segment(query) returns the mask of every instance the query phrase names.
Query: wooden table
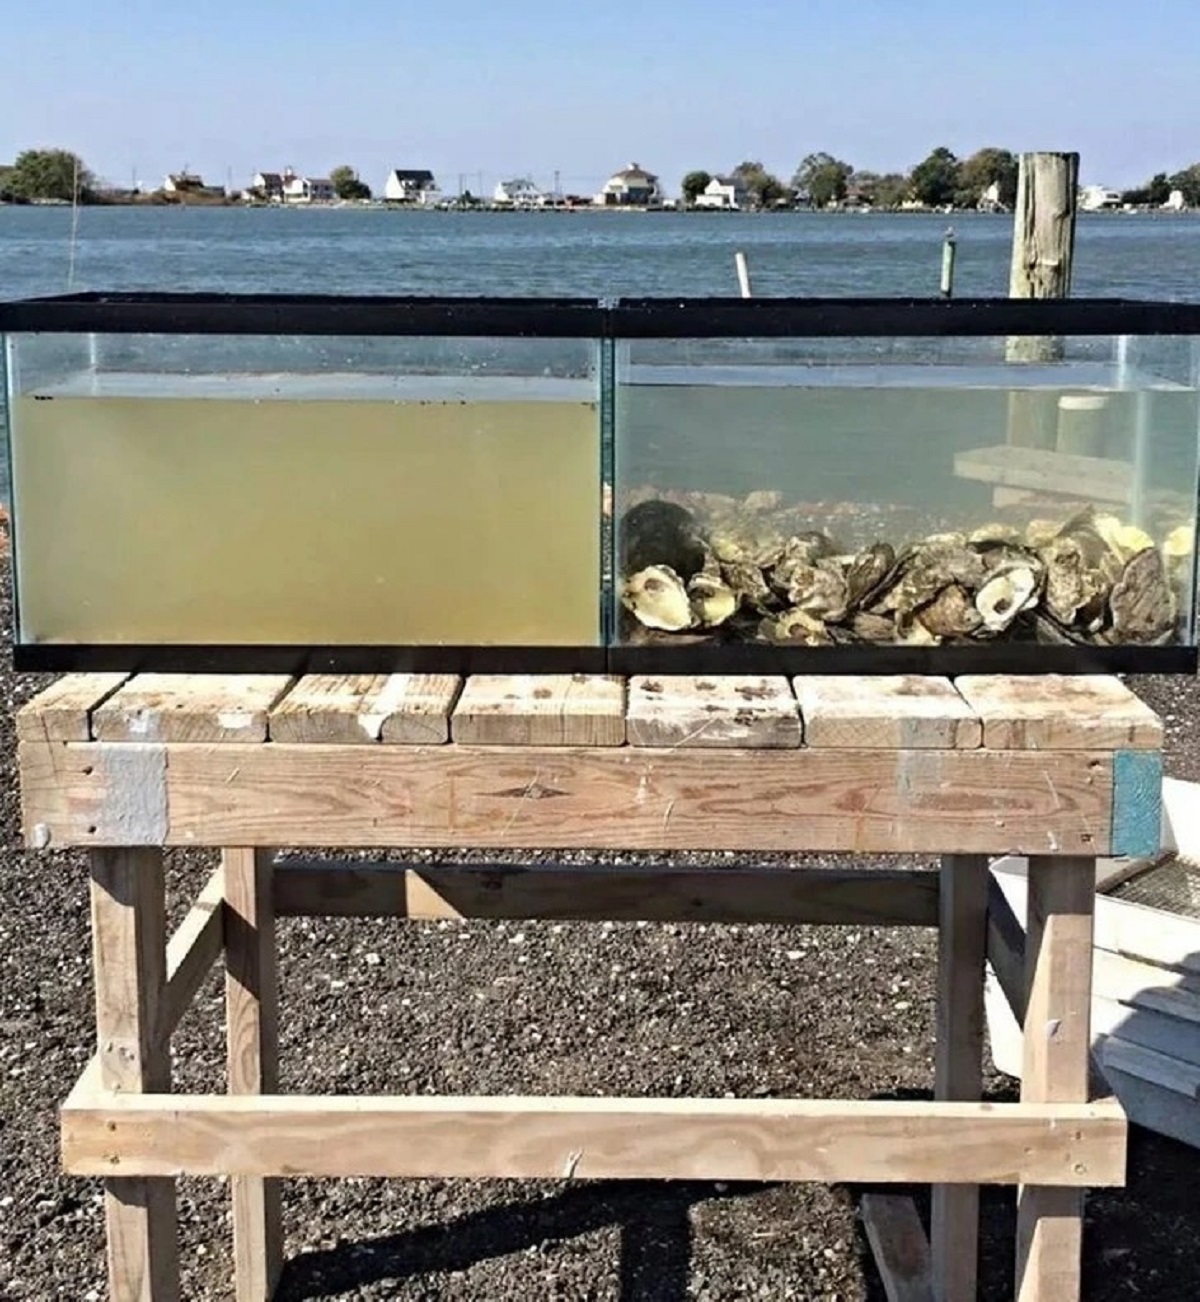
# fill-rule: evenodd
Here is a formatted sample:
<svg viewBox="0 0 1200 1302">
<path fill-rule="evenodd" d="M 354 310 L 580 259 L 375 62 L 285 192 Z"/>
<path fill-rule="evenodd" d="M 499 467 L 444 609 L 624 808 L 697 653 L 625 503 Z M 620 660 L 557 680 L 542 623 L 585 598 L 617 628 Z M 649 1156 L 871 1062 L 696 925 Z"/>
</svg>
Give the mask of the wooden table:
<svg viewBox="0 0 1200 1302">
<path fill-rule="evenodd" d="M 926 1182 L 935 1186 L 929 1243 L 905 1200 L 864 1199 L 867 1232 L 896 1297 L 929 1270 L 936 1295 L 954 1302 L 975 1297 L 978 1183 L 1018 1184 L 1017 1295 L 1060 1302 L 1079 1297 L 1083 1188 L 1124 1183 L 1126 1123 L 1118 1104 L 1088 1097 L 1088 1024 L 1095 858 L 1153 853 L 1159 838 L 1162 730 L 1156 716 L 1113 678 L 650 678 L 443 676 L 338 677 L 91 675 L 62 678 L 17 715 L 26 845 L 90 849 L 98 1050 L 61 1109 L 64 1169 L 105 1179 L 111 1298 L 160 1300 L 178 1297 L 174 1179 L 182 1174 L 232 1177 L 237 1298 L 269 1298 L 280 1270 L 279 1176 L 638 1178 Z M 274 917 L 282 914 L 905 924 L 940 928 L 935 1101 L 635 1098 L 285 1096 L 277 1092 Z M 277 846 L 756 851 L 765 863 L 749 868 L 406 866 L 321 859 L 275 861 Z M 169 1039 L 214 962 L 225 957 L 230 1096 L 171 1094 Z M 1025 1021 L 1024 1075 L 1020 1104 L 980 1103 L 985 956 Z M 172 938 L 165 938 L 162 847 L 221 847 L 223 861 Z M 780 851 L 941 854 L 941 871 L 780 868 L 769 857 Z M 988 855 L 1029 854 L 1031 922 L 1024 938 L 1002 898 L 988 902 Z"/>
</svg>

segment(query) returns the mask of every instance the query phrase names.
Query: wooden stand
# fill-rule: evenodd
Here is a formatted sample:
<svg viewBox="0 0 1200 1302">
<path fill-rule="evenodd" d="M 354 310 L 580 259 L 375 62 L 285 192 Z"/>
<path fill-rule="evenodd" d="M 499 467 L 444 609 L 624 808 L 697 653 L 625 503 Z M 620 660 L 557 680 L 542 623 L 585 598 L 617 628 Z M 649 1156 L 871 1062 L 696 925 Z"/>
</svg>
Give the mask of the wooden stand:
<svg viewBox="0 0 1200 1302">
<path fill-rule="evenodd" d="M 1087 1099 L 1093 859 L 1153 853 L 1159 834 L 1161 725 L 1116 679 L 635 679 L 532 677 L 227 678 L 147 675 L 67 677 L 18 714 L 25 840 L 32 848 L 90 848 L 98 1050 L 61 1110 L 65 1170 L 106 1179 L 110 1297 L 159 1301 L 178 1297 L 174 1181 L 180 1175 L 232 1176 L 238 1299 L 269 1298 L 281 1267 L 280 1176 L 634 1178 L 933 1183 L 931 1243 L 904 1200 L 864 1199 L 864 1216 L 885 1277 L 904 1265 L 919 1287 L 953 1302 L 975 1297 L 978 1183 L 1020 1185 L 1016 1295 L 1055 1302 L 1079 1298 L 1082 1189 L 1124 1183 L 1126 1119 L 1114 1101 Z M 935 1101 L 791 1100 L 787 1099 L 287 1096 L 277 1093 L 274 917 L 278 914 L 798 922 L 939 926 L 941 935 Z M 550 848 L 941 853 L 941 871 L 590 867 L 426 867 L 272 859 L 277 845 Z M 170 1094 L 168 1040 L 214 962 L 225 955 L 230 1096 Z M 1025 1071 L 1020 1104 L 979 1102 L 985 952 L 1025 1022 Z M 165 939 L 162 846 L 225 846 L 222 864 L 168 944 Z M 1031 855 L 1029 936 L 1014 938 L 1011 915 L 988 912 L 988 855 Z"/>
</svg>

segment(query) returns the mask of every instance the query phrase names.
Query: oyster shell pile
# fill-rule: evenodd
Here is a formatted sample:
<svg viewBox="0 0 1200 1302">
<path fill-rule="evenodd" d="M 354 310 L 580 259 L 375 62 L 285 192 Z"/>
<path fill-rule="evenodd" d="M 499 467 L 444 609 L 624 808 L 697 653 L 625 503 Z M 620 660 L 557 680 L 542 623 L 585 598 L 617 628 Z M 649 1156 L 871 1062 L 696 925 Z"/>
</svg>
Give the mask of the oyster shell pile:
<svg viewBox="0 0 1200 1302">
<path fill-rule="evenodd" d="M 702 528 L 695 513 L 675 503 L 652 499 L 640 502 L 621 518 L 622 600 L 633 640 L 678 636 L 812 646 L 858 643 L 923 645 L 960 644 L 999 639 L 1098 645 L 1163 645 L 1176 640 L 1180 602 L 1194 542 L 1190 525 L 1171 530 L 1159 544 L 1142 529 L 1090 507 L 1063 521 L 1033 520 L 1023 529 L 995 522 L 968 532 L 936 533 L 899 546 L 880 541 L 845 552 L 827 532 L 809 529 L 784 532 L 774 494 L 752 494 L 740 512 L 723 507 Z"/>
</svg>

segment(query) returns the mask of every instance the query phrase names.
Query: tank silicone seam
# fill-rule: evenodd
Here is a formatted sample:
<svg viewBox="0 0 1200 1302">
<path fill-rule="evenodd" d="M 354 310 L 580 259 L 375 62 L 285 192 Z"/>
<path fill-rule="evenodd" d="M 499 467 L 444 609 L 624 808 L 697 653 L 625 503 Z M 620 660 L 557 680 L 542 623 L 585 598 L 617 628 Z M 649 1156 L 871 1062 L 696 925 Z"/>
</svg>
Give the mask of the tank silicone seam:
<svg viewBox="0 0 1200 1302">
<path fill-rule="evenodd" d="M 600 606 L 599 628 L 601 645 L 607 647 L 613 642 L 616 634 L 614 610 L 617 565 L 616 554 L 615 500 L 616 492 L 615 417 L 616 370 L 615 342 L 606 335 L 598 341 L 600 390 L 599 397 L 600 450 L 599 465 L 601 508 L 600 513 L 600 580 L 598 587 Z"/>
<path fill-rule="evenodd" d="M 22 641 L 20 623 L 21 611 L 16 512 L 14 505 L 15 489 L 15 454 L 13 433 L 14 427 L 14 404 L 17 388 L 17 365 L 12 335 L 0 333 L 0 390 L 4 397 L 4 419 L 2 428 L 7 486 L 5 505 L 8 513 L 9 557 L 12 609 L 9 632 L 14 646 Z"/>
</svg>

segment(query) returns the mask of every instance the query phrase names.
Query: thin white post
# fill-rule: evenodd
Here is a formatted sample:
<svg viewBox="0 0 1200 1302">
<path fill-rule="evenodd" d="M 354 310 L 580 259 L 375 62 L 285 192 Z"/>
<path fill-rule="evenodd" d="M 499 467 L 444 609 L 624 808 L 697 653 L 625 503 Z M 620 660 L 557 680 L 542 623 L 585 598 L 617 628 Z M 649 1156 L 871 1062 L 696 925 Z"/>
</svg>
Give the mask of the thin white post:
<svg viewBox="0 0 1200 1302">
<path fill-rule="evenodd" d="M 735 264 L 742 298 L 751 298 L 752 294 L 746 257 L 742 251 L 736 251 L 735 256 Z"/>
</svg>

